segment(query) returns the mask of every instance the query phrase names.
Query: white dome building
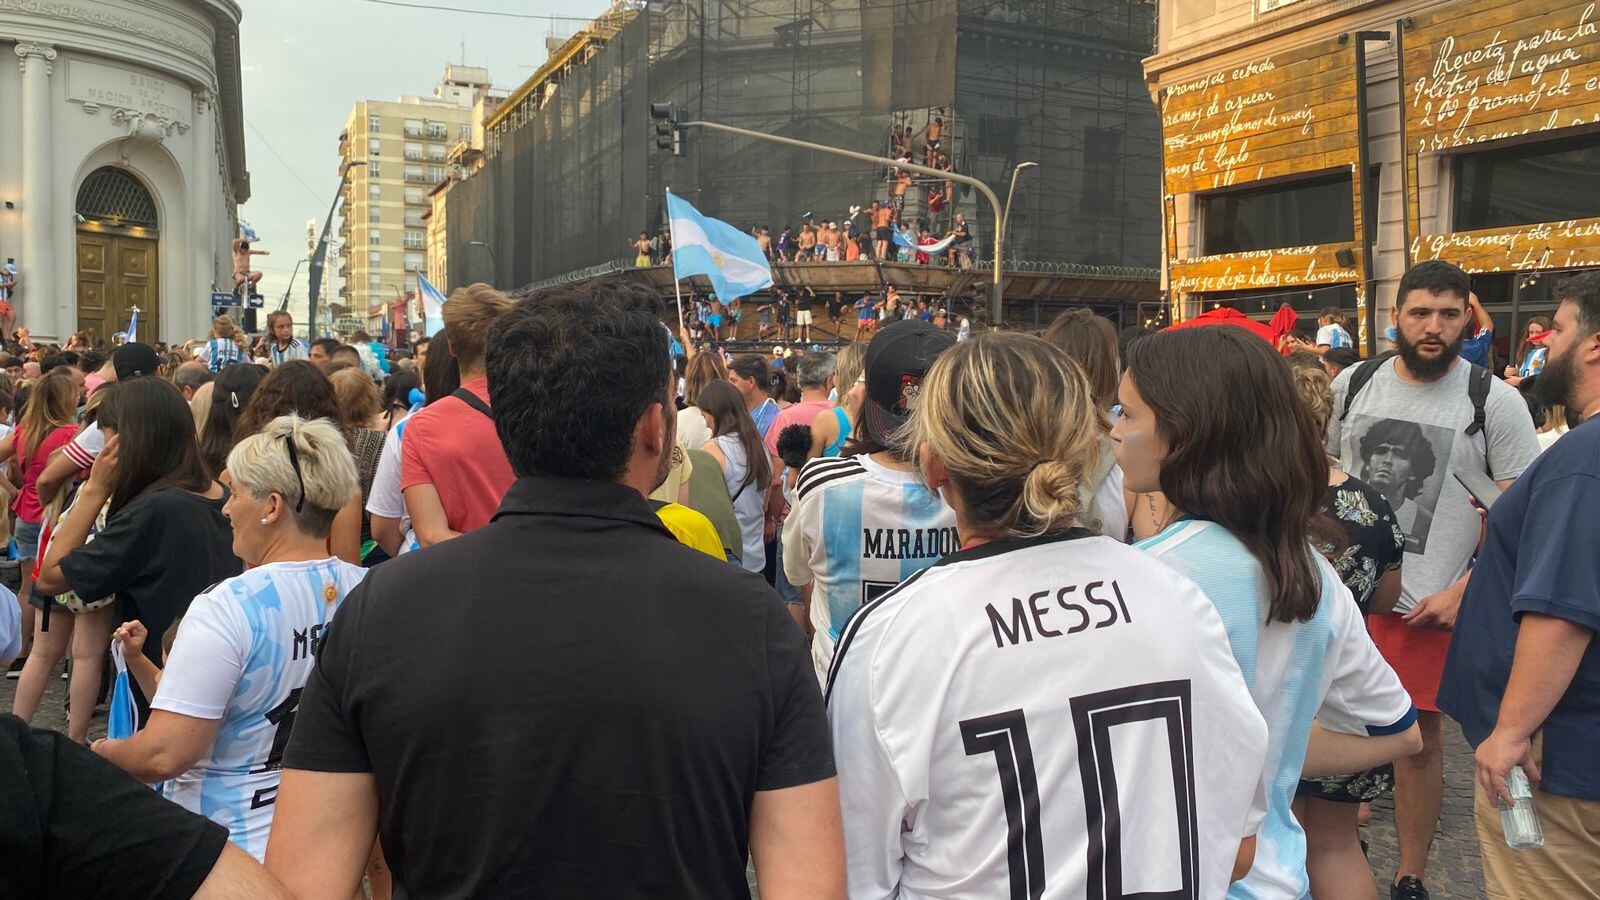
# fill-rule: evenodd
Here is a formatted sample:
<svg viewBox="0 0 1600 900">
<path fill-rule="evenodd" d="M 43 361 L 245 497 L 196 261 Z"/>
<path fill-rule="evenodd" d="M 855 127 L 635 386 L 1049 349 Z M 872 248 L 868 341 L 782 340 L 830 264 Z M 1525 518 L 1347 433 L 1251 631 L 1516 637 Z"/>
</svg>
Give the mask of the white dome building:
<svg viewBox="0 0 1600 900">
<path fill-rule="evenodd" d="M 140 309 L 140 339 L 177 341 L 206 334 L 212 290 L 231 290 L 230 241 L 236 231 L 236 207 L 250 196 L 245 166 L 238 33 L 241 11 L 235 0 L 0 0 L 0 52 L 20 64 L 0 68 L 0 260 L 15 259 L 18 286 L 13 301 L 19 323 L 36 338 L 62 339 L 79 329 L 107 337 L 126 328 L 133 307 Z"/>
</svg>

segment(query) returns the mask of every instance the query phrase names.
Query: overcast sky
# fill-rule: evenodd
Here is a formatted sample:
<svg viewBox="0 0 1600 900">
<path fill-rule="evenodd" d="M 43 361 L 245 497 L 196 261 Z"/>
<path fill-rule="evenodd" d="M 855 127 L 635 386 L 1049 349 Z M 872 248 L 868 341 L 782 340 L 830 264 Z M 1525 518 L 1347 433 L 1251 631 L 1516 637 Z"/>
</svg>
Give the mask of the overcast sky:
<svg viewBox="0 0 1600 900">
<path fill-rule="evenodd" d="M 394 100 L 405 94 L 429 96 L 448 63 L 487 66 L 496 87 L 515 88 L 546 60 L 545 39 L 548 34 L 569 35 L 582 25 L 580 21 L 527 19 L 397 7 L 358 0 L 258 0 L 246 3 L 241 29 L 245 137 L 253 197 L 238 212 L 260 234 L 260 247 L 272 255 L 256 258 L 268 310 L 278 305 L 297 261 L 306 255 L 306 221 L 315 219 L 320 230 L 338 186 L 338 136 L 356 100 Z M 579 0 L 561 5 L 547 0 L 406 0 L 420 4 L 506 12 L 593 17 L 610 5 L 604 0 Z M 290 303 L 298 328 L 304 325 L 308 263 L 294 280 Z"/>
</svg>

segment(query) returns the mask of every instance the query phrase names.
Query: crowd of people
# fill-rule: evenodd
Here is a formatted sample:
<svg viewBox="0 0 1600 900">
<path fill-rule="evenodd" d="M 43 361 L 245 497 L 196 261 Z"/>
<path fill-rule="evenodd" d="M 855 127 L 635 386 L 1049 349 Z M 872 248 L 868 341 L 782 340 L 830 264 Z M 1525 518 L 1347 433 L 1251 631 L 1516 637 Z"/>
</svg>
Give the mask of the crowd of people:
<svg viewBox="0 0 1600 900">
<path fill-rule="evenodd" d="M 747 864 L 763 897 L 1374 897 L 1379 890 L 1359 841 L 1363 805 L 1393 790 L 1401 856 L 1383 886 L 1391 898 L 1423 899 L 1440 811 L 1443 716 L 1454 718 L 1476 750 L 1476 829 L 1491 897 L 1592 897 L 1600 848 L 1600 789 L 1591 775 L 1600 583 L 1583 525 L 1599 487 L 1600 273 L 1573 277 L 1505 374 L 1461 359 L 1473 312 L 1466 273 L 1436 261 L 1409 270 L 1392 301 L 1395 352 L 1341 364 L 1339 328 L 1284 348 L 1229 324 L 1124 336 L 1089 310 L 1069 310 L 1040 333 L 959 334 L 918 314 L 889 317 L 838 350 L 734 355 L 671 329 L 655 293 L 619 282 L 580 286 L 519 303 L 482 284 L 455 291 L 443 306 L 444 330 L 409 356 L 378 352 L 366 341 L 303 344 L 279 315 L 261 347 L 246 347 L 229 320 L 184 348 L 12 348 L 0 396 L 14 411 L 0 446 L 25 580 L 17 603 L 0 602 L 0 659 L 23 657 L 12 716 L 0 718 L 0 831 L 14 855 L 0 871 L 0 895 L 165 897 L 748 896 Z M 108 648 L 124 659 L 138 727 L 87 744 Z M 66 735 L 26 727 L 64 656 L 73 659 Z M 1511 849 L 1500 815 L 1527 784 L 1544 834 L 1538 849 Z"/>
<path fill-rule="evenodd" d="M 971 333 L 970 319 L 959 311 L 952 312 L 945 298 L 904 297 L 892 283 L 879 291 L 848 295 L 842 290 L 819 296 L 811 286 L 769 288 L 770 298 L 760 302 L 741 297 L 724 301 L 714 294 L 691 293 L 686 302 L 685 319 L 689 340 L 699 343 L 747 340 L 805 344 L 838 341 L 862 341 L 880 325 L 904 319 L 915 319 L 955 333 L 964 341 Z M 745 325 L 746 321 L 754 321 L 754 331 Z"/>
</svg>

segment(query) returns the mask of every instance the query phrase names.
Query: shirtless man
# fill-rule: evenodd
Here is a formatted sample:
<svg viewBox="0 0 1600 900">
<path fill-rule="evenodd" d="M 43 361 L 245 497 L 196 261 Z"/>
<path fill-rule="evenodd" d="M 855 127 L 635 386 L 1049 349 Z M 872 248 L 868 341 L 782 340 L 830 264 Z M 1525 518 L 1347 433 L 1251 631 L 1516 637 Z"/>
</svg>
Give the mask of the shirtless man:
<svg viewBox="0 0 1600 900">
<path fill-rule="evenodd" d="M 797 243 L 798 250 L 797 261 L 810 261 L 814 258 L 817 241 L 817 234 L 813 226 L 807 224 L 802 226 Z"/>
<path fill-rule="evenodd" d="M 871 224 L 873 231 L 872 253 L 874 257 L 881 260 L 887 256 L 892 236 L 890 228 L 890 210 L 887 205 L 874 200 L 870 209 Z"/>
<path fill-rule="evenodd" d="M 242 238 L 232 241 L 233 275 L 233 287 L 236 292 L 241 285 L 248 284 L 247 294 L 255 294 L 262 275 L 260 271 L 251 271 L 251 257 L 257 255 L 270 255 L 269 251 L 257 250 L 252 249 L 248 240 Z"/>
<path fill-rule="evenodd" d="M 756 237 L 764 257 L 770 260 L 773 258 L 772 238 L 770 234 L 770 230 L 767 226 L 763 226 L 758 229 Z"/>
</svg>

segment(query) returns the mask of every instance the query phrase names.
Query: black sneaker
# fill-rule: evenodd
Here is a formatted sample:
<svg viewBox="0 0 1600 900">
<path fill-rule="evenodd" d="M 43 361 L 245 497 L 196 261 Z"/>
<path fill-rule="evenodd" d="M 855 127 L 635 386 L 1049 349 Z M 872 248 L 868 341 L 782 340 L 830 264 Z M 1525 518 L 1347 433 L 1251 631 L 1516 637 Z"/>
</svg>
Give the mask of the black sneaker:
<svg viewBox="0 0 1600 900">
<path fill-rule="evenodd" d="M 1429 893 L 1419 878 L 1411 875 L 1405 875 L 1390 886 L 1390 900 L 1429 900 Z"/>
<path fill-rule="evenodd" d="M 5 673 L 5 677 L 12 680 L 19 679 L 21 671 L 26 661 L 27 657 L 23 656 L 14 659 L 8 668 Z"/>
</svg>

